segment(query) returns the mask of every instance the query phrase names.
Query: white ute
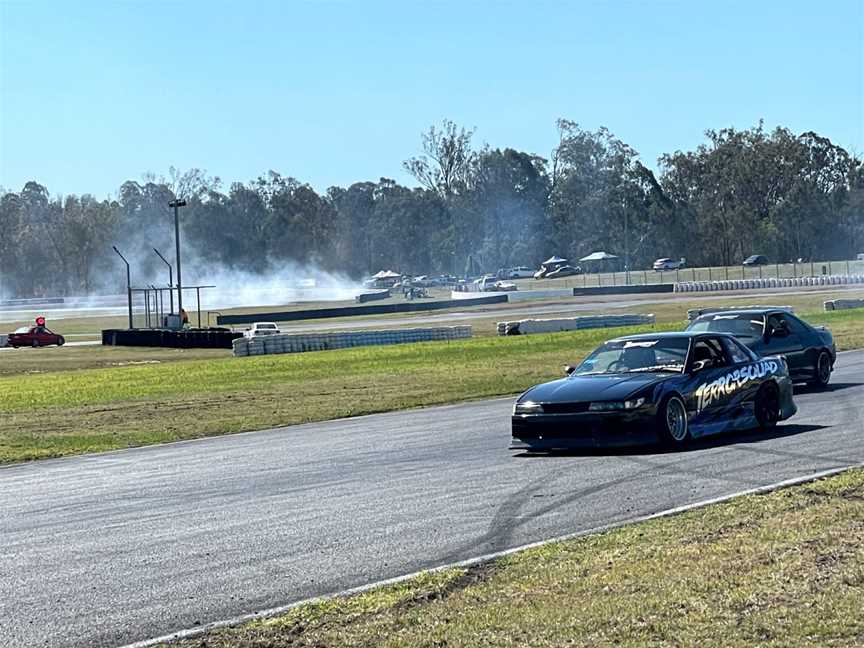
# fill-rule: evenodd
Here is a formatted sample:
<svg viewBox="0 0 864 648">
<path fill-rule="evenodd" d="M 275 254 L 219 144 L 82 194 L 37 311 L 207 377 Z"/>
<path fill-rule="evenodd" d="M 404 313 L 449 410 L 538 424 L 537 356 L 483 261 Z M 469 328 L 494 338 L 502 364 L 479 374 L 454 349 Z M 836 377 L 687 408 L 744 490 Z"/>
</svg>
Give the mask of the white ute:
<svg viewBox="0 0 864 648">
<path fill-rule="evenodd" d="M 275 323 L 269 322 L 257 322 L 252 325 L 252 327 L 244 331 L 244 337 L 251 338 L 263 336 L 280 334 L 280 330 Z"/>
</svg>

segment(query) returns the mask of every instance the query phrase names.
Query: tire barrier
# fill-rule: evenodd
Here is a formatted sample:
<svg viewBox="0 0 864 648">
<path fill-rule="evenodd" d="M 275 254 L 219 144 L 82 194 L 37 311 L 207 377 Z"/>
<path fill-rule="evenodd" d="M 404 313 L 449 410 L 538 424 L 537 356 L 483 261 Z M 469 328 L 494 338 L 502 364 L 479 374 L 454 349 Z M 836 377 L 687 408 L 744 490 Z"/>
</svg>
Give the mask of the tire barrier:
<svg viewBox="0 0 864 648">
<path fill-rule="evenodd" d="M 753 305 L 745 306 L 713 307 L 690 309 L 686 312 L 689 322 L 704 314 L 717 313 L 727 311 L 748 310 L 752 309 L 757 310 L 782 310 L 790 313 L 794 313 L 794 308 L 790 306 Z"/>
<path fill-rule="evenodd" d="M 270 335 L 258 338 L 239 338 L 233 341 L 233 355 L 239 357 L 330 350 L 376 345 L 388 345 L 421 342 L 467 339 L 472 337 L 472 326 L 454 326 L 448 327 L 356 331 L 344 332 Z"/>
<path fill-rule="evenodd" d="M 837 299 L 824 302 L 824 310 L 829 311 L 842 310 L 860 308 L 864 308 L 864 299 Z"/>
<path fill-rule="evenodd" d="M 623 314 L 619 315 L 581 316 L 570 318 L 546 319 L 531 319 L 507 322 L 498 322 L 497 327 L 498 336 L 513 335 L 520 335 L 603 328 L 654 324 L 656 317 L 652 314 Z"/>
<path fill-rule="evenodd" d="M 231 349 L 233 340 L 242 337 L 242 333 L 216 327 L 207 329 L 166 330 L 156 329 L 111 329 L 102 331 L 102 344 L 108 346 L 128 346 L 182 348 L 218 348 Z"/>
<path fill-rule="evenodd" d="M 230 325 L 247 324 L 264 321 L 281 322 L 315 319 L 323 319 L 364 315 L 372 315 L 439 310 L 450 308 L 483 305 L 491 303 L 507 303 L 507 294 L 494 294 L 486 297 L 479 298 L 475 296 L 461 300 L 420 301 L 386 304 L 373 304 L 350 307 L 332 308 L 250 314 L 222 315 L 217 316 L 217 325 Z"/>
<path fill-rule="evenodd" d="M 366 303 L 372 301 L 387 299 L 391 296 L 390 289 L 383 289 L 381 290 L 375 290 L 360 294 L 355 297 L 355 302 L 360 303 Z"/>
<path fill-rule="evenodd" d="M 703 292 L 726 291 L 773 288 L 821 286 L 838 285 L 864 284 L 864 275 L 822 275 L 812 277 L 776 278 L 708 281 L 682 282 L 674 284 L 674 292 Z"/>
</svg>

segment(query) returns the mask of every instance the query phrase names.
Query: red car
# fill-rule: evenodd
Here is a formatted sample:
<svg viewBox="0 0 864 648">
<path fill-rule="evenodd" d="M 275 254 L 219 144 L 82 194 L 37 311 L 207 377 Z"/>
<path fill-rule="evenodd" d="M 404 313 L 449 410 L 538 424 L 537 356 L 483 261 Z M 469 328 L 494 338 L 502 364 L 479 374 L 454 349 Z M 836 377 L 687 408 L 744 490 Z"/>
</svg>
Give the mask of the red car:
<svg viewBox="0 0 864 648">
<path fill-rule="evenodd" d="M 51 331 L 47 327 L 38 325 L 30 327 L 22 327 L 9 334 L 8 339 L 8 345 L 17 348 L 17 347 L 28 346 L 35 347 L 51 345 L 61 346 L 66 342 L 64 337 Z"/>
</svg>

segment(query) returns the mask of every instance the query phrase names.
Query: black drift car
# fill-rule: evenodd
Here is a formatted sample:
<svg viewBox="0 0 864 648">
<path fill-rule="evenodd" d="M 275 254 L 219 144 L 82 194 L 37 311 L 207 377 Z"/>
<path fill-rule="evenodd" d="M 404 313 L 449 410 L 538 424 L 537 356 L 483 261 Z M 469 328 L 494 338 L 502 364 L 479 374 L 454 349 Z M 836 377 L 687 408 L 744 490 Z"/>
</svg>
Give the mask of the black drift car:
<svg viewBox="0 0 864 648">
<path fill-rule="evenodd" d="M 576 368 L 567 367 L 568 377 L 533 387 L 517 398 L 512 415 L 512 449 L 553 450 L 634 445 L 660 442 L 674 447 L 682 445 L 692 438 L 755 427 L 769 428 L 794 415 L 797 410 L 792 397 L 792 384 L 785 361 L 778 357 L 760 357 L 730 335 L 722 333 L 679 332 L 628 336 L 608 341 L 593 352 Z"/>
<path fill-rule="evenodd" d="M 721 332 L 730 333 L 759 355 L 780 355 L 785 356 L 793 382 L 805 382 L 818 387 L 825 387 L 829 382 L 836 358 L 836 350 L 832 334 L 826 328 L 815 328 L 783 309 L 743 309 L 720 311 L 702 314 L 688 326 L 687 331 L 696 332 Z"/>
</svg>

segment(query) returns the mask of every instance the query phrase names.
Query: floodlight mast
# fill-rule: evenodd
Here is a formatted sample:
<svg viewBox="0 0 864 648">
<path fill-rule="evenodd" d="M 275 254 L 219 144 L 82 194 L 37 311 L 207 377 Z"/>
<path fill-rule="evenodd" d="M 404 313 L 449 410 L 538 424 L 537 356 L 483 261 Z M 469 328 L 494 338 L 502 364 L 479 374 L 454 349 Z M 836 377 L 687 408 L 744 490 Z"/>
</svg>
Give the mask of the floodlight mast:
<svg viewBox="0 0 864 648">
<path fill-rule="evenodd" d="M 178 314 L 181 314 L 182 308 L 182 288 L 181 269 L 180 246 L 179 219 L 178 208 L 188 205 L 185 200 L 176 199 L 169 202 L 168 206 L 174 208 L 175 232 L 175 249 L 176 255 L 177 277 L 178 303 Z"/>
<path fill-rule="evenodd" d="M 131 282 L 131 277 L 130 264 L 120 252 L 116 246 L 112 246 L 113 249 L 126 265 L 127 275 L 127 293 L 128 315 L 129 329 L 133 329 L 132 301 Z"/>
<path fill-rule="evenodd" d="M 155 248 L 152 249 L 158 257 L 168 266 L 169 272 L 169 285 L 168 283 L 169 291 L 169 312 L 173 315 L 173 272 L 171 264 L 167 261 L 163 255 Z"/>
</svg>

